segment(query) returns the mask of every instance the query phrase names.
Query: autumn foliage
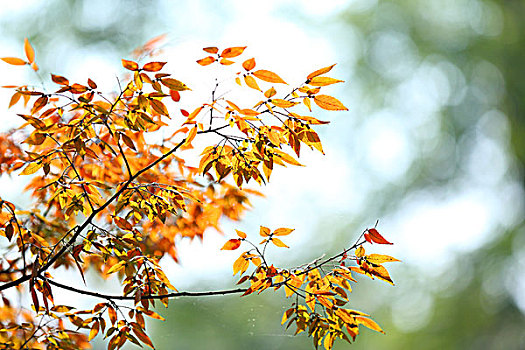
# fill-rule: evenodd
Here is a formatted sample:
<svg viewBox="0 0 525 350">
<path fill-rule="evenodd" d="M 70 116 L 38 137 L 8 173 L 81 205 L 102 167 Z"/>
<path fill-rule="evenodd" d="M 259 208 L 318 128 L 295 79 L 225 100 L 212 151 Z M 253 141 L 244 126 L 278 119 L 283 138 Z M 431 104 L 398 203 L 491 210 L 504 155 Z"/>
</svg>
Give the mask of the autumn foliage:
<svg viewBox="0 0 525 350">
<path fill-rule="evenodd" d="M 247 295 L 272 290 L 280 292 L 292 302 L 281 319 L 286 328 L 295 325 L 295 334 L 307 332 L 315 345 L 331 349 L 337 337 L 350 342 L 358 335 L 360 325 L 384 332 L 366 313 L 346 307 L 357 273 L 394 284 L 383 264 L 397 260 L 389 256 L 365 253 L 365 244 L 391 244 L 374 228 L 366 229 L 350 247 L 343 247 L 339 254 L 290 269 L 282 268 L 267 260 L 266 249 L 288 249 L 286 238 L 294 229 L 260 227 L 261 242 L 254 242 L 258 234 L 236 231 L 234 238 L 227 239 L 221 250 L 241 250 L 241 254 L 233 263 L 233 274 L 240 275 L 239 288 L 219 291 L 180 292 L 162 269 L 163 259 L 177 259 L 176 238 L 202 238 L 208 228 L 220 229 L 223 217 L 237 221 L 250 206 L 250 198 L 261 193 L 244 187 L 251 182 L 260 185 L 268 184 L 275 166 L 298 166 L 302 147 L 325 153 L 315 128 L 328 123 L 309 114 L 316 108 L 332 111 L 348 110 L 339 100 L 324 93 L 325 87 L 343 81 L 326 76 L 334 65 L 311 72 L 300 85 L 290 86 L 276 73 L 258 66 L 255 58 L 239 59 L 247 47 L 204 48 L 206 55 L 196 62 L 205 69 L 213 65 L 232 70 L 231 81 L 238 83 L 238 89 L 254 90 L 261 100 L 253 105 L 235 99 L 235 91 L 224 94 L 218 81 L 211 92 L 211 100 L 189 109 L 181 107 L 186 94 L 192 93 L 191 87 L 173 77 L 168 63 L 148 59 L 158 38 L 136 51 L 137 59 L 121 61 L 126 73 L 116 92 L 101 92 L 93 79 L 78 84 L 54 73 L 46 87 L 4 86 L 14 91 L 8 107 L 21 109 L 19 128 L 0 135 L 0 175 L 31 176 L 26 189 L 33 201 L 27 209 L 0 198 L 0 291 L 2 298 L 0 309 L 0 343 L 10 349 L 34 348 L 63 349 L 89 348 L 91 340 L 98 336 L 106 339 L 108 349 L 118 349 L 128 342 L 155 347 L 145 329 L 145 318 L 163 319 L 154 309 L 157 301 L 167 306 L 173 298 L 231 294 Z M 119 295 L 106 295 L 61 279 L 60 270 L 75 268 L 86 285 L 84 274 L 89 270 L 106 278 L 118 278 L 123 289 Z M 85 310 L 62 304 L 53 294 L 59 288 L 93 300 L 92 308 Z M 36 73 L 35 52 L 26 38 L 24 45 L 26 58 L 4 57 L 2 61 L 15 66 L 30 66 Z M 13 300 L 10 288 L 31 300 L 31 309 L 26 309 Z M 194 144 L 198 148 L 199 159 L 195 160 Z"/>
</svg>

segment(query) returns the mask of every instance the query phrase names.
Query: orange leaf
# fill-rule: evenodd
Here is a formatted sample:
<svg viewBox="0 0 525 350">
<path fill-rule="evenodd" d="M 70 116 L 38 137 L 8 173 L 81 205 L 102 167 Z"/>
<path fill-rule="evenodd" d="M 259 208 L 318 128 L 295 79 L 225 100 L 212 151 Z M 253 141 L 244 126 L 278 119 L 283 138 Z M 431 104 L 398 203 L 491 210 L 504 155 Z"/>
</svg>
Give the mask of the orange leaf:
<svg viewBox="0 0 525 350">
<path fill-rule="evenodd" d="M 123 67 L 129 70 L 134 71 L 138 70 L 139 67 L 137 63 L 133 61 L 122 59 L 122 63 Z"/>
<path fill-rule="evenodd" d="M 166 62 L 149 62 L 151 63 L 147 63 L 143 66 L 143 70 L 151 72 L 156 72 L 162 69 Z"/>
<path fill-rule="evenodd" d="M 46 96 L 41 96 L 35 101 L 31 111 L 32 115 L 36 113 L 46 105 L 48 101 L 48 97 Z"/>
<path fill-rule="evenodd" d="M 331 96 L 325 95 L 317 95 L 315 96 L 314 97 L 314 101 L 319 107 L 324 109 L 327 110 L 348 110 L 340 101 L 335 98 Z"/>
<path fill-rule="evenodd" d="M 189 132 L 187 137 L 186 138 L 185 142 L 183 143 L 182 147 L 189 145 L 193 140 L 195 137 L 197 133 L 197 126 L 195 125 Z"/>
<path fill-rule="evenodd" d="M 271 239 L 272 243 L 278 247 L 281 247 L 288 248 L 290 247 L 283 243 L 280 239 L 273 237 Z"/>
<path fill-rule="evenodd" d="M 220 64 L 225 65 L 230 65 L 235 63 L 234 61 L 226 59 L 227 58 L 223 58 L 220 60 Z"/>
<path fill-rule="evenodd" d="M 272 83 L 278 83 L 287 84 L 284 80 L 280 78 L 277 74 L 267 70 L 258 70 L 254 72 L 253 71 L 253 75 L 258 78 L 264 81 Z"/>
<path fill-rule="evenodd" d="M 247 60 L 246 60 L 242 65 L 245 70 L 248 71 L 249 71 L 255 67 L 256 63 L 254 58 L 252 58 Z"/>
<path fill-rule="evenodd" d="M 170 97 L 171 97 L 173 101 L 178 102 L 180 101 L 180 93 L 178 91 L 172 90 L 170 88 Z"/>
<path fill-rule="evenodd" d="M 273 88 L 268 89 L 264 94 L 266 98 L 270 98 L 274 96 L 276 94 L 276 90 L 272 87 Z"/>
<path fill-rule="evenodd" d="M 26 56 L 28 59 L 29 63 L 33 63 L 34 62 L 35 54 L 34 50 L 29 42 L 27 38 L 25 38 L 24 41 L 24 49 Z"/>
<path fill-rule="evenodd" d="M 154 347 L 151 340 L 146 334 L 140 327 L 134 325 L 133 330 L 135 334 L 142 342 L 146 344 L 153 349 L 154 349 Z"/>
<path fill-rule="evenodd" d="M 220 55 L 222 57 L 227 58 L 231 58 L 236 57 L 242 54 L 246 47 L 232 47 L 224 49 Z"/>
<path fill-rule="evenodd" d="M 335 64 L 324 68 L 322 68 L 311 73 L 307 76 L 307 80 L 310 80 L 315 77 L 326 73 L 330 71 L 335 65 Z"/>
<path fill-rule="evenodd" d="M 247 234 L 241 231 L 237 230 L 235 230 L 237 234 L 241 239 L 245 239 L 247 236 Z"/>
<path fill-rule="evenodd" d="M 14 65 L 25 65 L 29 63 L 27 62 L 22 59 L 14 57 L 2 57 L 4 58 L 0 58 L 0 59 L 9 64 Z"/>
<path fill-rule="evenodd" d="M 202 66 L 206 66 L 216 61 L 216 58 L 212 57 L 213 56 L 209 56 L 202 59 L 195 61 Z"/>
<path fill-rule="evenodd" d="M 274 236 L 284 236 L 289 234 L 295 230 L 296 229 L 284 228 L 277 228 L 273 233 Z"/>
<path fill-rule="evenodd" d="M 221 249 L 222 250 L 234 250 L 238 248 L 241 244 L 241 240 L 239 239 L 231 239 L 227 241 Z"/>
<path fill-rule="evenodd" d="M 69 85 L 69 80 L 64 77 L 57 75 L 51 74 L 52 81 L 58 84 L 63 85 Z"/>
<path fill-rule="evenodd" d="M 315 77 L 310 80 L 309 84 L 315 86 L 325 86 L 337 83 L 344 82 L 344 81 L 328 77 Z"/>
<path fill-rule="evenodd" d="M 261 90 L 258 85 L 254 78 L 250 75 L 246 75 L 248 76 L 244 76 L 245 83 L 251 88 L 255 89 L 256 90 L 261 91 Z"/>
<path fill-rule="evenodd" d="M 379 233 L 375 228 L 370 228 L 372 229 L 368 229 L 369 236 L 371 240 L 375 243 L 380 244 L 389 244 L 391 245 L 394 244 L 388 241 L 381 235 Z"/>
<path fill-rule="evenodd" d="M 262 226 L 260 226 L 260 234 L 262 237 L 266 237 L 270 236 L 270 229 L 266 227 Z"/>
<path fill-rule="evenodd" d="M 204 51 L 212 54 L 216 54 L 218 52 L 218 48 L 216 47 L 207 47 L 202 49 L 204 50 Z"/>
<path fill-rule="evenodd" d="M 358 247 L 360 248 L 357 248 L 355 252 L 355 256 L 359 258 L 364 256 L 365 254 L 365 249 L 361 246 Z"/>
</svg>

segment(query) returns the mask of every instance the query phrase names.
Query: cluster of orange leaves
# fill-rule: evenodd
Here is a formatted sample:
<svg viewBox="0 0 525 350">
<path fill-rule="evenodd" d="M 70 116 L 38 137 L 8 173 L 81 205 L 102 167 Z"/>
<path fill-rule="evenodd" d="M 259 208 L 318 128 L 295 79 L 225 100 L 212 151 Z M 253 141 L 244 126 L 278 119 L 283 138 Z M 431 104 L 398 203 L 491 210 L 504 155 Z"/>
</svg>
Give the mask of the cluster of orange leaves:
<svg viewBox="0 0 525 350">
<path fill-rule="evenodd" d="M 51 80 L 58 88 L 46 89 L 29 86 L 3 86 L 14 89 L 9 108 L 21 103 L 29 112 L 17 115 L 25 121 L 19 128 L 0 135 L 1 164 L 0 174 L 30 175 L 31 179 L 26 188 L 35 204 L 25 211 L 10 202 L 0 199 L 0 235 L 9 254 L 0 259 L 0 293 L 11 287 L 30 294 L 33 311 L 15 312 L 21 306 L 15 306 L 4 295 L 0 325 L 0 342 L 13 349 L 26 347 L 57 349 L 87 348 L 91 340 L 101 332 L 108 340 L 108 349 L 119 349 L 128 341 L 154 347 L 146 332 L 144 316 L 163 319 L 151 309 L 158 299 L 167 307 L 170 298 L 179 294 L 162 269 L 161 258 L 168 256 L 177 261 L 176 238 L 201 238 L 209 227 L 220 231 L 221 217 L 237 221 L 250 206 L 249 196 L 261 194 L 243 187 L 247 182 L 267 183 L 275 165 L 301 165 L 294 156 L 300 157 L 301 144 L 323 152 L 319 137 L 312 126 L 329 123 L 298 111 L 301 106 L 311 113 L 312 104 L 329 111 L 347 110 L 335 97 L 319 93 L 323 87 L 343 81 L 325 76 L 335 65 L 311 72 L 303 83 L 280 94 L 273 85 L 264 91 L 258 86 L 266 83 L 288 85 L 277 73 L 261 69 L 255 70 L 255 58 L 241 62 L 242 69 L 233 78 L 238 85 L 259 91 L 262 99 L 250 108 L 224 97 L 217 98 L 218 83 L 212 93 L 212 101 L 195 107 L 191 113 L 184 108 L 174 109 L 191 89 L 164 70 L 168 62 L 121 60 L 129 75 L 116 93 L 103 94 L 94 80 L 88 78 L 85 84 L 71 82 L 64 76 L 51 74 Z M 278 236 L 287 236 L 293 230 L 281 228 L 274 231 L 261 227 L 264 248 L 247 251 L 234 263 L 234 272 L 244 274 L 253 262 L 254 272 L 241 278 L 240 282 L 251 281 L 243 295 L 284 286 L 286 296 L 303 296 L 310 311 L 297 302 L 286 312 L 284 321 L 294 315 L 298 333 L 309 327 L 316 346 L 324 339 L 325 348 L 330 349 L 336 337 L 346 337 L 340 328 L 344 326 L 354 339 L 359 324 L 380 330 L 364 313 L 340 308 L 348 299 L 352 270 L 391 282 L 381 263 L 387 260 L 365 255 L 360 244 L 354 260 L 359 264 L 351 270 L 342 265 L 325 274 L 312 266 L 291 271 L 276 268 L 265 260 L 264 252 L 269 242 L 278 247 L 288 247 Z M 118 273 L 123 289 L 119 296 L 105 295 L 71 286 L 53 276 L 57 268 L 76 268 L 86 284 L 84 273 L 89 269 L 105 278 Z M 52 291 L 58 288 L 105 300 L 87 311 L 55 303 Z M 203 50 L 211 55 L 197 61 L 202 67 L 215 63 L 229 67 L 246 47 L 208 48 Z M 203 149 L 196 167 L 183 151 L 193 148 L 193 140 L 211 134 L 218 140 Z M 26 38 L 24 47 L 27 60 L 13 57 L 0 58 L 10 65 L 28 65 L 37 72 L 34 51 Z M 238 238 L 227 241 L 223 249 L 236 250 L 247 237 L 238 230 Z M 370 242 L 383 243 L 376 229 L 369 229 L 363 237 Z M 150 53 L 158 39 L 154 39 L 137 53 Z M 324 308 L 328 316 L 320 316 L 315 306 Z M 78 327 L 71 331 L 66 322 Z M 119 300 L 132 305 L 123 307 Z M 177 129 L 165 136 L 174 125 Z"/>
</svg>

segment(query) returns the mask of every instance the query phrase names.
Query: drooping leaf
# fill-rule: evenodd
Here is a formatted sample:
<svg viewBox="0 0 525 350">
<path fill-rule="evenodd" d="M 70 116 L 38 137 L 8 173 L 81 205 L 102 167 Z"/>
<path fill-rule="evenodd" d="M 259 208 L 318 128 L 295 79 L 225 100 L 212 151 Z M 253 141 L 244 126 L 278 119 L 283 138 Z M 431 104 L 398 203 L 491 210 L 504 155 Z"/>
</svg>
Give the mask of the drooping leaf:
<svg viewBox="0 0 525 350">
<path fill-rule="evenodd" d="M 290 246 L 288 246 L 283 242 L 279 239 L 275 237 L 272 237 L 271 239 L 272 243 L 278 247 L 290 248 L 288 247 Z"/>
<path fill-rule="evenodd" d="M 367 327 L 368 328 L 384 334 L 385 333 L 377 323 L 371 319 L 366 317 L 356 316 L 355 318 L 358 324 L 361 324 Z"/>
</svg>

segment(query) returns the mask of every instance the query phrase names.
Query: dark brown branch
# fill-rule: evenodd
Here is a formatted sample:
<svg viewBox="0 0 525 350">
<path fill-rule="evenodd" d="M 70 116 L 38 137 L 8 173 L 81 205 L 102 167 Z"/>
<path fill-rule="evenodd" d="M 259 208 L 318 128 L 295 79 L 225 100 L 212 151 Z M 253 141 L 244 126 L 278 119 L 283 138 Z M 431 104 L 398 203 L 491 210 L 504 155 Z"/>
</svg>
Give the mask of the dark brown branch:
<svg viewBox="0 0 525 350">
<path fill-rule="evenodd" d="M 174 292 L 166 294 L 160 295 L 145 295 L 140 299 L 160 299 L 164 298 L 187 297 L 194 297 L 213 296 L 220 295 L 237 294 L 246 292 L 247 288 L 238 288 L 236 289 L 213 291 L 191 292 Z M 50 283 L 51 285 L 80 294 L 109 300 L 133 300 L 136 298 L 133 296 L 111 295 L 85 290 L 80 289 L 63 284 L 42 276 L 39 277 L 43 279 Z"/>
</svg>

